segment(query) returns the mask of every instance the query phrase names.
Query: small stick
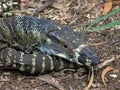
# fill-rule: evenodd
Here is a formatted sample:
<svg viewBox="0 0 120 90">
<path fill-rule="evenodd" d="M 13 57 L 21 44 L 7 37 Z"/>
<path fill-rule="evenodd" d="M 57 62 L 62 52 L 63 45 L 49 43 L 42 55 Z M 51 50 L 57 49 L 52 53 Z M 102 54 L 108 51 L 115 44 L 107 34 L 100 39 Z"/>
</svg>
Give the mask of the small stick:
<svg viewBox="0 0 120 90">
<path fill-rule="evenodd" d="M 36 15 L 40 12 L 42 11 L 47 7 L 51 5 L 54 1 L 55 0 L 48 0 L 44 5 L 39 7 L 34 10 L 31 16 L 35 16 Z"/>
</svg>

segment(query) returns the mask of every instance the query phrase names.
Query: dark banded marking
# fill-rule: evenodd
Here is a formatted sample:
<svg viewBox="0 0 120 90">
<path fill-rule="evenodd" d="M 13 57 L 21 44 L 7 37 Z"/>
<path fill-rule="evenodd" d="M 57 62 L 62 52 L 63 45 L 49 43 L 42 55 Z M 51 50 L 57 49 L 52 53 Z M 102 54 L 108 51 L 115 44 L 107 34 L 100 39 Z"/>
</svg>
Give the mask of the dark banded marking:
<svg viewBox="0 0 120 90">
<path fill-rule="evenodd" d="M 46 57 L 48 58 L 45 58 L 44 62 L 45 60 L 45 71 L 48 71 L 46 72 L 50 71 L 51 63 L 50 62 L 50 58 Z"/>
<path fill-rule="evenodd" d="M 51 56 L 50 56 L 43 54 L 38 54 L 37 56 L 36 54 L 35 62 L 36 66 L 35 64 L 35 73 L 39 73 L 44 74 L 42 73 L 48 72 L 53 70 L 53 65 L 52 64 L 53 60 L 52 60 Z"/>
<path fill-rule="evenodd" d="M 68 67 L 69 68 L 71 63 L 72 64 L 74 63 L 67 62 L 65 59 L 63 60 L 68 63 L 64 64 L 66 63 L 63 63 L 63 67 Z"/>
<path fill-rule="evenodd" d="M 5 68 L 7 66 L 6 62 L 8 62 L 6 60 L 8 55 L 8 51 L 5 50 L 7 49 L 3 50 L 0 52 L 1 56 L 0 54 L 1 58 L 0 56 L 1 63 L 1 65 L 2 63 Z"/>
<path fill-rule="evenodd" d="M 42 55 L 40 54 L 36 56 L 35 62 L 36 64 L 35 69 L 35 73 L 40 73 L 42 69 L 42 64 L 43 60 L 42 59 Z"/>
<path fill-rule="evenodd" d="M 60 64 L 61 61 L 62 60 L 57 57 L 53 57 L 53 61 L 54 59 L 53 64 L 55 72 L 56 71 L 60 69 L 59 67 L 61 66 L 61 62 Z"/>
<path fill-rule="evenodd" d="M 13 49 L 7 48 L 3 49 L 2 48 L 0 60 L 2 61 L 1 64 L 5 67 L 10 67 L 21 71 L 22 72 L 29 74 L 42 74 L 52 71 L 56 70 L 54 71 L 57 71 L 65 68 L 69 68 L 78 67 L 77 65 L 72 63 L 73 67 L 69 66 L 72 64 L 70 62 L 64 59 L 59 58 L 57 57 L 53 57 L 43 54 L 36 54 L 38 55 L 30 54 L 24 54 L 23 52 L 17 51 Z M 8 58 L 9 61 L 7 61 Z M 9 65 L 8 63 L 9 62 Z"/>
<path fill-rule="evenodd" d="M 10 52 L 11 54 L 11 50 L 10 50 L 6 52 L 5 51 L 1 51 L 1 58 L 0 56 L 1 60 L 1 63 L 3 63 L 3 65 L 8 66 L 10 66 L 11 62 L 9 57 L 11 56 Z"/>
<path fill-rule="evenodd" d="M 32 64 L 32 59 L 34 58 L 32 54 L 31 55 L 29 54 L 24 54 L 23 57 L 24 69 L 24 71 L 22 72 L 29 73 L 30 73 L 32 69 L 33 65 Z M 18 52 L 14 50 L 16 53 L 21 53 L 19 52 Z M 19 68 L 18 67 L 18 69 L 19 69 Z"/>
<path fill-rule="evenodd" d="M 21 66 L 20 65 L 20 61 L 21 53 L 17 53 L 13 50 L 12 49 L 12 53 L 13 59 L 11 56 L 11 62 L 14 66 L 14 68 L 20 68 Z M 8 50 L 9 50 L 9 49 L 8 48 Z"/>
</svg>

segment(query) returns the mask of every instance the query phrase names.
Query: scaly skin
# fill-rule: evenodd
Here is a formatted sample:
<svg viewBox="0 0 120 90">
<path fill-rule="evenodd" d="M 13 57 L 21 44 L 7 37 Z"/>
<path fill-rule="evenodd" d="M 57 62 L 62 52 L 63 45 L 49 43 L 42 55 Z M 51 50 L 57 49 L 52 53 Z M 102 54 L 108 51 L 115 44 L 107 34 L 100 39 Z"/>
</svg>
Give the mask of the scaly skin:
<svg viewBox="0 0 120 90">
<path fill-rule="evenodd" d="M 8 11 L 16 9 L 20 9 L 20 0 L 0 0 L 0 17 L 8 17 L 13 15 L 14 14 L 10 12 L 6 12 Z"/>
<path fill-rule="evenodd" d="M 16 69 L 20 71 L 25 73 L 26 74 L 42 74 L 47 73 L 51 71 L 56 71 L 66 68 L 77 68 L 80 66 L 74 63 L 72 63 L 64 59 L 58 57 L 46 55 L 47 54 L 26 54 L 20 51 L 16 51 L 15 49 L 8 48 L 4 48 L 0 53 L 0 66 L 4 67 L 5 68 L 12 69 Z"/>
<path fill-rule="evenodd" d="M 1 18 L 0 23 L 0 41 L 4 41 L 4 42 L 8 43 L 9 47 L 15 48 L 17 50 L 22 51 L 26 53 L 34 53 L 34 51 L 41 52 L 39 53 L 44 53 L 62 58 L 69 60 L 67 61 L 75 62 L 75 63 L 83 65 L 83 64 L 88 66 L 97 65 L 99 61 L 99 57 L 97 55 L 85 42 L 85 41 L 82 36 L 79 32 L 75 32 L 70 28 L 67 26 L 62 25 L 52 21 L 43 19 L 39 19 L 34 17 L 26 16 L 15 16 L 13 17 L 5 18 Z"/>
<path fill-rule="evenodd" d="M 79 32 L 74 32 L 70 27 L 62 25 L 52 21 L 43 19 L 39 19 L 34 17 L 24 16 L 12 16 L 14 17 L 5 18 L 1 18 L 0 21 L 0 43 L 8 45 L 6 46 L 10 48 L 1 49 L 1 62 L 2 66 L 9 66 L 19 70 L 25 72 L 33 74 L 38 73 L 44 73 L 48 71 L 57 70 L 69 67 L 69 63 L 73 62 L 77 64 L 89 66 L 93 66 L 98 64 L 100 59 L 99 58 L 95 52 L 85 43 L 85 41 L 82 36 Z M 8 9 L 10 8 L 5 8 L 0 8 L 0 14 L 2 10 L 2 13 Z M 7 0 L 2 0 L 4 1 L 0 4 L 3 6 L 7 5 L 7 3 L 3 3 Z M 9 4 L 8 5 L 12 7 L 14 5 L 9 2 Z M 56 64 L 52 64 L 52 62 L 54 63 Z M 65 66 L 61 65 L 64 64 Z"/>
</svg>

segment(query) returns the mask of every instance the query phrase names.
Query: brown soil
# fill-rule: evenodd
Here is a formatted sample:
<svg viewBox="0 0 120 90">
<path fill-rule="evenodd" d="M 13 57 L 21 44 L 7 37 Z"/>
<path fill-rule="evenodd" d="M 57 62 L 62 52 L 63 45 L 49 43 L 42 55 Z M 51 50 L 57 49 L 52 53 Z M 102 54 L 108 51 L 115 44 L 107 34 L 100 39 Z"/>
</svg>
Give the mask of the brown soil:
<svg viewBox="0 0 120 90">
<path fill-rule="evenodd" d="M 106 67 L 111 65 L 114 69 L 114 70 L 107 73 L 105 77 L 106 85 L 107 89 L 110 90 L 120 90 L 120 25 L 117 25 L 117 26 L 110 28 L 98 31 L 99 32 L 92 32 L 88 31 L 85 36 L 88 43 L 95 49 L 99 56 L 100 56 L 101 60 L 99 65 L 95 67 L 95 75 L 93 83 L 90 90 L 105 90 L 104 84 L 102 82 L 101 78 L 101 74 L 102 72 L 105 68 Z M 69 7 L 69 11 L 67 11 L 73 15 L 72 18 L 64 19 L 66 20 L 62 20 L 58 19 L 62 22 L 61 23 L 65 24 L 64 22 L 75 30 L 77 30 L 81 31 L 94 20 L 100 17 L 103 7 L 102 7 L 104 2 L 101 2 L 104 0 L 100 0 L 99 2 L 94 2 L 98 0 L 93 0 L 94 1 L 92 2 L 87 2 L 89 1 L 93 1 L 91 0 L 73 0 L 72 4 Z M 50 84 L 48 84 L 48 83 L 38 79 L 41 76 L 45 77 L 43 76 L 45 75 L 35 76 L 26 76 L 22 74 L 15 70 L 5 70 L 1 69 L 0 72 L 0 90 L 58 90 L 57 88 Z M 79 68 L 79 69 L 75 71 L 73 70 L 67 70 L 63 72 L 53 72 L 46 75 L 51 76 L 52 76 L 52 80 L 53 79 L 63 87 L 67 90 L 84 90 L 84 89 L 87 85 L 89 81 L 88 77 L 88 73 L 84 72 L 87 70 L 84 68 Z M 98 26 L 104 25 L 117 20 L 120 19 L 120 12 L 119 12 L 106 19 L 95 25 L 95 27 L 100 27 Z M 103 62 L 111 59 L 115 60 L 109 64 L 107 63 L 105 67 L 100 68 L 101 64 L 105 63 Z M 56 10 L 56 9 L 52 7 L 49 7 L 44 10 L 45 11 L 40 13 L 43 18 L 44 15 L 45 17 L 44 12 L 49 12 L 46 10 L 50 10 L 52 9 Z M 92 6 L 95 3 L 96 5 L 90 10 L 89 10 L 85 13 L 83 12 Z M 113 7 L 113 9 L 118 8 L 120 8 L 117 4 L 116 6 Z M 53 17 L 50 18 L 50 16 L 46 16 L 45 18 L 53 19 Z M 55 14 L 53 15 L 55 16 L 62 13 L 58 12 L 59 13 Z M 75 19 L 75 22 L 71 23 L 71 21 L 74 21 Z M 66 0 L 69 1 L 71 0 Z"/>
</svg>

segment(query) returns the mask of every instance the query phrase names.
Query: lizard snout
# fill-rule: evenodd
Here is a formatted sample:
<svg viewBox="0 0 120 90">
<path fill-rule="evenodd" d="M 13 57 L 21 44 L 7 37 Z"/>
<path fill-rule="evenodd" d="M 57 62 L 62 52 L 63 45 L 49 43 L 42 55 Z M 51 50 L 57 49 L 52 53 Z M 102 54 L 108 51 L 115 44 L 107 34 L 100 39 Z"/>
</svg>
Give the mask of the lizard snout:
<svg viewBox="0 0 120 90">
<path fill-rule="evenodd" d="M 79 46 L 76 50 L 78 53 L 77 57 L 78 55 L 78 62 L 79 62 L 87 66 L 95 66 L 100 62 L 100 58 L 99 57 L 96 53 L 91 47 L 86 44 L 83 44 Z"/>
</svg>

